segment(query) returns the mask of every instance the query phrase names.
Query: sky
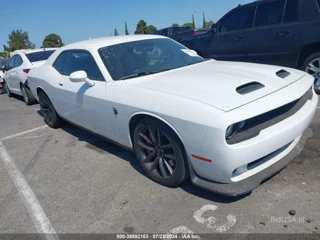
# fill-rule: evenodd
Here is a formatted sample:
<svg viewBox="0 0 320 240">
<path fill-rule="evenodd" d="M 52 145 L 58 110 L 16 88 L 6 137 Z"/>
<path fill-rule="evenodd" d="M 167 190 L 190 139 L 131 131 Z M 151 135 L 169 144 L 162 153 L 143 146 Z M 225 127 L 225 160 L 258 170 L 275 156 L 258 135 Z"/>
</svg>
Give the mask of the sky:
<svg viewBox="0 0 320 240">
<path fill-rule="evenodd" d="M 0 51 L 4 51 L 2 45 L 7 43 L 9 34 L 14 30 L 20 29 L 29 33 L 29 37 L 31 42 L 35 43 L 37 48 L 42 47 L 42 42 L 46 35 L 51 33 L 55 33 L 61 36 L 63 42 L 67 44 L 88 39 L 109 36 L 114 33 L 115 27 L 120 35 L 124 34 L 126 21 L 130 35 L 134 33 L 138 21 L 142 19 L 146 21 L 148 25 L 153 25 L 160 29 L 170 26 L 174 23 L 181 24 L 192 21 L 192 15 L 194 12 L 195 22 L 197 27 L 202 27 L 202 16 L 204 12 L 207 21 L 212 20 L 216 22 L 226 13 L 235 7 L 239 4 L 243 4 L 254 1 L 246 0 L 139 0 L 56 0 L 52 1 L 44 0 L 0 0 L 0 5 L 5 6 L 8 4 L 15 7 L 2 8 L 1 14 L 2 22 L 0 29 Z"/>
</svg>

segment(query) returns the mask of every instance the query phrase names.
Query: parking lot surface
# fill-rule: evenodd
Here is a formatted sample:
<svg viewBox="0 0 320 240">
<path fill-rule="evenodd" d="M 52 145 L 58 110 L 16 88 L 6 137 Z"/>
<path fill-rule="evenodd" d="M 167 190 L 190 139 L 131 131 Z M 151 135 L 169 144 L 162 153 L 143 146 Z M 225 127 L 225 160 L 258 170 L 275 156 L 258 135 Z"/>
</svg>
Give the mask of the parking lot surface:
<svg viewBox="0 0 320 240">
<path fill-rule="evenodd" d="M 0 95 L 0 102 L 0 185 L 0 233 L 35 233 L 39 232 L 74 233 L 165 233 L 169 232 L 220 233 L 320 233 L 320 103 L 311 126 L 315 136 L 308 140 L 305 148 L 299 156 L 281 172 L 267 181 L 249 195 L 238 198 L 220 196 L 194 186 L 188 181 L 177 188 L 167 188 L 150 181 L 143 172 L 134 154 L 69 124 L 65 124 L 62 128 L 56 130 L 46 127 L 38 105 L 26 106 L 19 97 L 9 98 L 5 95 Z"/>
</svg>

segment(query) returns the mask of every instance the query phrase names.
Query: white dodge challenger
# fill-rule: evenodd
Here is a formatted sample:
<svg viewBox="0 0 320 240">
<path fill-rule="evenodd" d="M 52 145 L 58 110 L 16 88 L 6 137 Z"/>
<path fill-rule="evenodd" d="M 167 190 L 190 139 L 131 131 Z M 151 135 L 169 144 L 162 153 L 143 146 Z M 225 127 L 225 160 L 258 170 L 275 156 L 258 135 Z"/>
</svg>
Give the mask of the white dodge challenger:
<svg viewBox="0 0 320 240">
<path fill-rule="evenodd" d="M 190 177 L 193 184 L 223 195 L 237 196 L 250 192 L 266 180 L 281 170 L 301 152 L 307 139 L 312 137 L 312 131 L 308 127 L 314 116 L 318 100 L 313 88 L 314 78 L 304 72 L 288 68 L 274 66 L 244 63 L 223 62 L 203 59 L 193 51 L 167 37 L 147 35 L 109 37 L 89 40 L 67 45 L 55 51 L 43 66 L 31 70 L 28 75 L 30 89 L 39 102 L 44 115 L 45 122 L 52 128 L 58 127 L 64 120 L 93 132 L 134 151 L 147 175 L 156 182 L 165 186 L 174 187 Z"/>
</svg>

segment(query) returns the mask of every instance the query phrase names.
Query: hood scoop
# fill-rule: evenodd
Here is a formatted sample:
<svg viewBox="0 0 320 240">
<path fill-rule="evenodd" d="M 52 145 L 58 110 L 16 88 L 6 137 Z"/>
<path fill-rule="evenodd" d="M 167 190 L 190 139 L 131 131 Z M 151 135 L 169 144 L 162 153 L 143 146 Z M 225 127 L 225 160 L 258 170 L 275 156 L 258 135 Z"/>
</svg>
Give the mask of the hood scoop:
<svg viewBox="0 0 320 240">
<path fill-rule="evenodd" d="M 238 91 L 236 92 L 242 95 L 245 95 L 249 93 L 253 92 L 257 90 L 265 87 L 264 85 L 258 82 L 251 82 L 246 84 L 245 84 L 238 87 L 237 87 L 236 91 Z"/>
<path fill-rule="evenodd" d="M 291 75 L 291 73 L 287 71 L 282 69 L 283 70 L 281 70 L 277 72 L 276 73 L 277 76 L 283 79 L 284 79 L 289 76 Z"/>
</svg>

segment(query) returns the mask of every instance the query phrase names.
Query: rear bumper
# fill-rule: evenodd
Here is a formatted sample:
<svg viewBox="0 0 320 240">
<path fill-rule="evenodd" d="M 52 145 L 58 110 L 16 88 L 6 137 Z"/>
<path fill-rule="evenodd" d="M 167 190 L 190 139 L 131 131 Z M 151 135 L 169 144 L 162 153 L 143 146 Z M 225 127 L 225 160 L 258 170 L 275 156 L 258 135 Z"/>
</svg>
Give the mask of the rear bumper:
<svg viewBox="0 0 320 240">
<path fill-rule="evenodd" d="M 296 157 L 298 156 L 304 147 L 307 140 L 313 136 L 313 131 L 309 128 L 307 128 L 298 141 L 298 142 L 288 154 L 278 161 L 269 167 L 265 169 L 250 177 L 238 182 L 228 183 L 219 183 L 215 182 L 202 178 L 196 174 L 190 163 L 190 172 L 191 180 L 194 185 L 198 186 L 218 194 L 230 196 L 236 196 L 243 195 L 250 192 L 261 185 L 261 183 L 274 175 L 280 171 Z"/>
</svg>

